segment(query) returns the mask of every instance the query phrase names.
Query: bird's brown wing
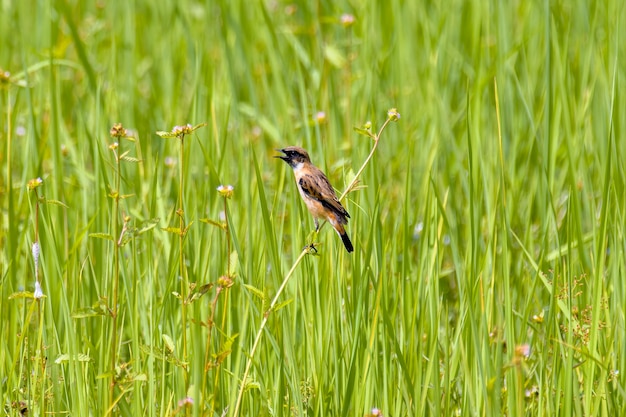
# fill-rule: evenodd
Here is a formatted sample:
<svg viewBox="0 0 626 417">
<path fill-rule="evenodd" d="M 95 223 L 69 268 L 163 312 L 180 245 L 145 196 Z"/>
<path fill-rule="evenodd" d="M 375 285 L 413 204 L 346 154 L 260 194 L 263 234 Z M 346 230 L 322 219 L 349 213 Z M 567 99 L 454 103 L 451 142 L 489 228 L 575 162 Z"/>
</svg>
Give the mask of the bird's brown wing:
<svg viewBox="0 0 626 417">
<path fill-rule="evenodd" d="M 304 193 L 309 197 L 320 202 L 323 206 L 332 211 L 336 214 L 346 218 L 350 217 L 348 213 L 338 200 L 333 188 L 326 177 L 322 174 L 316 176 L 310 175 L 305 175 L 300 178 L 299 184 Z"/>
</svg>

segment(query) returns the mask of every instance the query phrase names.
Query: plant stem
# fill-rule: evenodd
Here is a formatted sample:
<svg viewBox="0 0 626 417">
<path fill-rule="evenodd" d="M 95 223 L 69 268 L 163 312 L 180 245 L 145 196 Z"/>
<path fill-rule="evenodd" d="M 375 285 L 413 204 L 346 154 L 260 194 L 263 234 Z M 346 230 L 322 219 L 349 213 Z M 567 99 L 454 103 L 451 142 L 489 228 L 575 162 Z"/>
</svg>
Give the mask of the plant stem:
<svg viewBox="0 0 626 417">
<path fill-rule="evenodd" d="M 113 222 L 114 257 L 113 290 L 112 305 L 110 311 L 112 317 L 110 365 L 111 379 L 109 386 L 109 409 L 113 410 L 114 394 L 114 390 L 116 382 L 116 375 L 115 370 L 116 366 L 117 342 L 117 319 L 118 313 L 117 309 L 118 303 L 119 273 L 119 254 L 120 242 L 118 241 L 119 227 L 119 207 L 121 176 L 121 162 L 118 151 L 114 149 L 114 154 L 116 162 L 116 168 L 114 198 L 114 204 L 112 216 Z"/>
<path fill-rule="evenodd" d="M 230 233 L 228 221 L 228 217 L 227 198 L 225 197 L 223 198 L 224 202 L 225 227 L 227 242 L 227 252 L 226 256 L 227 262 L 227 276 L 231 279 L 230 260 L 231 250 Z"/>
<path fill-rule="evenodd" d="M 185 266 L 184 261 L 184 250 L 183 250 L 185 230 L 184 211 L 183 203 L 184 199 L 184 132 L 180 137 L 180 162 L 179 183 L 180 187 L 179 196 L 179 207 L 178 211 L 179 219 L 179 271 L 181 282 L 182 318 L 182 335 L 183 357 L 183 361 L 186 365 L 187 359 L 187 300 L 187 292 L 188 286 Z M 188 373 L 185 365 L 184 369 L 185 387 L 188 388 Z"/>
<path fill-rule="evenodd" d="M 387 118 L 386 120 L 379 130 L 379 132 L 373 137 L 374 145 L 371 150 L 368 156 L 357 173 L 355 175 L 351 182 L 342 194 L 339 199 L 340 201 L 344 199 L 352 190 L 358 181 L 358 179 L 366 167 L 369 163 L 375 152 L 378 146 L 380 137 L 382 133 L 386 127 L 392 120 L 391 118 Z"/>
<path fill-rule="evenodd" d="M 246 385 L 246 381 L 250 370 L 255 353 L 260 341 L 262 333 L 267 323 L 270 314 L 276 306 L 279 298 L 295 270 L 306 254 L 310 253 L 310 246 L 306 246 L 302 251 L 290 270 L 287 274 L 273 299 L 270 304 L 268 309 L 265 313 L 259 329 L 256 335 L 254 343 L 251 350 L 241 382 L 241 386 L 239 391 L 233 416 L 237 417 Z"/>
</svg>

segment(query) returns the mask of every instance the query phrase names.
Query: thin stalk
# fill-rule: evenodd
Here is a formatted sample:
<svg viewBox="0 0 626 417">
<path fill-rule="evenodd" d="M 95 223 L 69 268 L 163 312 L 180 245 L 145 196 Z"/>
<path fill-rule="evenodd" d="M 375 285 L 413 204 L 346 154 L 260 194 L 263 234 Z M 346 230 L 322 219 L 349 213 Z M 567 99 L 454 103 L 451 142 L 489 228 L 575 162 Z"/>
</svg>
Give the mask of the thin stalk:
<svg viewBox="0 0 626 417">
<path fill-rule="evenodd" d="M 40 199 L 37 188 L 33 188 L 35 193 L 35 237 L 33 247 L 33 253 L 35 273 L 35 287 L 34 296 L 37 306 L 37 316 L 39 320 L 37 339 L 37 352 L 35 357 L 39 359 L 40 369 L 40 377 L 36 373 L 34 380 L 37 381 L 39 377 L 41 378 L 40 388 L 41 398 L 41 411 L 46 409 L 45 403 L 46 399 L 45 392 L 45 383 L 46 361 L 44 353 L 43 338 L 43 317 L 42 300 L 43 296 L 39 279 L 39 257 L 40 253 L 39 236 L 39 221 Z M 35 180 L 35 184 L 41 184 L 39 180 Z"/>
<path fill-rule="evenodd" d="M 267 323 L 270 314 L 276 306 L 279 298 L 293 273 L 304 257 L 307 254 L 311 251 L 311 247 L 307 246 L 303 250 L 284 279 L 276 294 L 272 300 L 267 311 L 264 314 L 264 316 L 258 331 L 247 361 L 236 403 L 233 415 L 237 416 L 240 408 L 243 395 L 246 385 L 246 381 L 258 346 L 264 329 Z"/>
<path fill-rule="evenodd" d="M 230 279 L 231 276 L 230 263 L 231 245 L 230 238 L 230 233 L 228 221 L 228 217 L 227 198 L 225 197 L 223 198 L 224 202 L 225 224 L 225 228 L 227 244 L 227 252 L 226 256 L 227 262 L 227 275 Z"/>
<path fill-rule="evenodd" d="M 375 136 L 373 136 L 374 144 L 368 156 L 357 173 L 355 175 L 353 179 L 346 189 L 341 195 L 339 199 L 340 201 L 344 199 L 353 189 L 358 181 L 358 179 L 366 167 L 369 163 L 375 152 L 378 146 L 381 134 L 387 126 L 391 121 L 396 121 L 392 118 L 388 117 Z"/>
<path fill-rule="evenodd" d="M 179 194 L 179 207 L 178 211 L 179 219 L 179 271 L 181 282 L 182 318 L 182 334 L 183 356 L 183 362 L 187 363 L 187 328 L 187 290 L 188 286 L 185 266 L 184 263 L 184 253 L 183 249 L 185 229 L 183 199 L 184 193 L 184 133 L 180 135 L 180 149 Z M 188 387 L 188 373 L 186 367 L 185 369 L 184 375 L 186 390 Z"/>
<path fill-rule="evenodd" d="M 230 254 L 231 248 L 230 233 L 228 219 L 228 212 L 227 201 L 229 197 L 227 190 L 225 195 L 223 193 L 224 211 L 226 219 L 224 227 L 227 243 L 227 273 L 226 277 L 220 277 L 215 296 L 211 303 L 211 308 L 210 317 L 207 323 L 208 332 L 205 353 L 205 372 L 209 371 L 212 365 L 209 361 L 210 347 L 211 341 L 217 302 L 221 293 L 229 288 L 232 283 L 230 264 Z M 213 392 L 217 392 L 219 380 L 218 377 L 219 375 L 216 371 L 214 378 Z M 202 391 L 203 395 L 206 393 L 206 383 L 209 378 L 204 378 Z M 225 327 L 226 314 L 222 314 L 221 330 Z M 215 394 L 211 399 L 211 411 L 213 411 L 215 406 Z M 226 292 L 226 298 L 224 309 L 225 311 L 227 307 L 227 296 L 228 292 Z M 223 344 L 223 331 L 222 333 L 221 343 Z M 219 187 L 218 190 L 222 193 L 222 191 Z"/>
<path fill-rule="evenodd" d="M 112 215 L 113 223 L 114 251 L 113 291 L 112 304 L 110 311 L 112 317 L 110 365 L 111 379 L 109 386 L 109 410 L 112 410 L 114 405 L 114 389 L 116 384 L 115 375 L 117 348 L 116 350 L 117 340 L 118 293 L 119 285 L 119 251 L 121 240 L 119 242 L 117 239 L 119 232 L 119 205 L 121 177 L 121 161 L 117 150 L 113 149 L 114 155 L 116 162 L 115 189 L 113 193 L 113 211 Z"/>
</svg>

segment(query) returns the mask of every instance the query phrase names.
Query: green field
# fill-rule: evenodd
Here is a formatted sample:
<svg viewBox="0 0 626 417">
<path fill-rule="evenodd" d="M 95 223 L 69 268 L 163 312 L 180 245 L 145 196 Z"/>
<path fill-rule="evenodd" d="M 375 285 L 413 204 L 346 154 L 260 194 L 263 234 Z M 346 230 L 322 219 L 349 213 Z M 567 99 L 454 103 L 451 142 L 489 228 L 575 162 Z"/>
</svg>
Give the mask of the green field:
<svg viewBox="0 0 626 417">
<path fill-rule="evenodd" d="M 0 415 L 19 416 L 386 416 L 626 416 L 626 191 L 626 3 L 622 0 L 590 1 L 407 0 L 323 1 L 242 0 L 1 1 L 0 10 Z M 313 221 L 301 200 L 290 168 L 274 155 L 285 146 L 301 145 L 329 178 L 351 216 L 347 229 L 356 250 L 350 255 L 328 224 L 315 237 Z"/>
</svg>

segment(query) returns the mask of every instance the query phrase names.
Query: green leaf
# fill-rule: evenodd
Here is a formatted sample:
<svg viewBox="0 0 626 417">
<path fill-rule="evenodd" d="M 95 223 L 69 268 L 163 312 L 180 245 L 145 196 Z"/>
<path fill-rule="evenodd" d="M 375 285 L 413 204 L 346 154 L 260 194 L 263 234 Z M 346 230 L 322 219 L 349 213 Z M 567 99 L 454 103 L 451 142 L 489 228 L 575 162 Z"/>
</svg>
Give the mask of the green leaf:
<svg viewBox="0 0 626 417">
<path fill-rule="evenodd" d="M 292 303 L 294 299 L 290 299 L 279 303 L 274 307 L 273 312 L 275 312 Z"/>
<path fill-rule="evenodd" d="M 204 122 L 205 123 L 201 123 L 195 126 L 191 129 L 192 132 L 200 128 L 208 125 L 208 123 Z"/>
<path fill-rule="evenodd" d="M 249 284 L 243 284 L 243 286 L 249 290 L 249 291 L 255 295 L 260 299 L 263 300 L 266 298 L 264 292 L 257 288 Z"/>
<path fill-rule="evenodd" d="M 74 361 L 83 362 L 90 362 L 91 360 L 90 356 L 86 354 L 82 354 L 80 353 L 76 355 L 74 355 L 73 359 Z M 71 358 L 70 354 L 64 353 L 66 354 L 60 354 L 55 360 L 55 364 L 60 364 L 65 362 L 69 362 Z"/>
<path fill-rule="evenodd" d="M 154 218 L 140 223 L 140 227 L 134 232 L 137 235 L 139 235 L 154 228 L 158 223 L 160 220 L 160 218 Z"/>
<path fill-rule="evenodd" d="M 135 157 L 125 156 L 123 157 L 120 158 L 120 159 L 127 162 L 132 162 L 134 163 L 141 162 L 141 160 Z"/>
<path fill-rule="evenodd" d="M 215 357 L 214 355 L 216 364 L 220 364 L 223 360 L 227 358 L 228 356 L 232 351 L 232 347 L 233 343 L 237 337 L 238 333 L 233 336 L 228 338 L 224 343 L 220 352 L 219 351 Z"/>
<path fill-rule="evenodd" d="M 108 240 L 114 242 L 114 238 L 109 234 L 105 233 L 90 233 L 88 236 L 90 237 Z"/>
<path fill-rule="evenodd" d="M 161 137 L 164 138 L 174 138 L 178 136 L 175 133 L 162 131 L 157 131 L 156 134 Z"/>
<path fill-rule="evenodd" d="M 239 264 L 238 259 L 238 254 L 236 251 L 232 251 L 229 258 L 229 270 L 231 274 L 231 276 L 236 276 L 237 274 L 237 268 Z"/>
<path fill-rule="evenodd" d="M 34 295 L 32 292 L 24 291 L 20 291 L 22 292 L 17 292 L 10 295 L 9 296 L 8 298 L 9 300 L 14 299 L 18 299 L 27 298 L 34 299 Z"/>
<path fill-rule="evenodd" d="M 334 67 L 339 68 L 343 68 L 346 63 L 346 59 L 340 50 L 333 45 L 327 45 L 324 49 L 324 55 L 327 61 L 331 63 Z"/>
<path fill-rule="evenodd" d="M 372 138 L 372 139 L 376 137 L 375 136 L 371 131 L 361 128 L 355 127 L 353 129 L 358 133 L 365 136 Z"/>
<path fill-rule="evenodd" d="M 69 206 L 62 202 L 57 200 L 52 200 L 46 199 L 45 203 L 48 204 L 55 205 L 63 207 L 67 209 L 69 209 Z"/>
<path fill-rule="evenodd" d="M 73 313 L 72 314 L 72 318 L 79 319 L 85 318 L 102 316 L 107 315 L 107 311 L 105 310 L 100 309 L 91 307 L 86 307 L 78 310 Z"/>
<path fill-rule="evenodd" d="M 72 318 L 83 318 L 100 316 L 107 315 L 109 311 L 106 301 L 106 299 L 100 299 L 91 306 L 82 308 L 72 313 Z"/>
<path fill-rule="evenodd" d="M 168 352 L 173 353 L 175 350 L 175 344 L 173 340 L 169 335 L 165 334 L 163 334 L 162 337 L 165 347 Z"/>
<path fill-rule="evenodd" d="M 227 225 L 224 223 L 217 222 L 207 218 L 201 218 L 203 219 L 199 219 L 199 221 L 215 226 L 221 229 L 226 230 Z"/>
</svg>

